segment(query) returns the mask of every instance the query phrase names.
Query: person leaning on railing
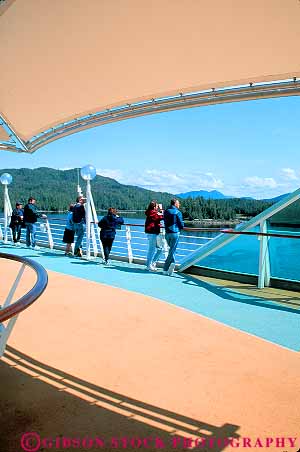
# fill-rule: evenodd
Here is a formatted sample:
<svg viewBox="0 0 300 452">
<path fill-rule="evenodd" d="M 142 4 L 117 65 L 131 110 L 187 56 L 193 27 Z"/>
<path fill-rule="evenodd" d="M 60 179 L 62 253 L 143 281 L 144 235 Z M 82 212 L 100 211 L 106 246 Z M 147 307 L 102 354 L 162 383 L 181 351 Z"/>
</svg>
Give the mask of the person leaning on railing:
<svg viewBox="0 0 300 452">
<path fill-rule="evenodd" d="M 145 232 L 148 239 L 148 246 L 147 261 L 146 265 L 148 271 L 156 271 L 156 265 L 159 259 L 162 252 L 162 244 L 160 240 L 160 223 L 163 218 L 163 214 L 160 210 L 160 207 L 154 199 L 149 204 L 148 208 L 145 212 L 146 217 L 145 226 Z"/>
<path fill-rule="evenodd" d="M 48 217 L 44 214 L 39 213 L 36 204 L 36 200 L 34 197 L 30 197 L 27 203 L 24 208 L 24 216 L 23 220 L 25 224 L 26 228 L 26 246 L 28 247 L 32 246 L 33 249 L 40 249 L 36 245 L 36 223 L 39 217 L 45 219 Z"/>
<path fill-rule="evenodd" d="M 180 231 L 184 228 L 184 224 L 182 214 L 179 209 L 180 205 L 178 199 L 172 198 L 170 207 L 164 212 L 165 237 L 169 247 L 168 255 L 163 268 L 163 274 L 166 275 L 172 276 L 175 266 L 175 255 L 177 246 L 179 241 Z"/>
<path fill-rule="evenodd" d="M 107 215 L 102 218 L 98 223 L 98 225 L 101 229 L 100 234 L 100 239 L 102 243 L 103 247 L 104 255 L 104 261 L 103 263 L 107 265 L 110 262 L 108 261 L 110 252 L 116 235 L 116 229 L 121 229 L 121 225 L 124 224 L 124 219 L 117 215 L 117 209 L 110 207 L 108 211 Z"/>
</svg>

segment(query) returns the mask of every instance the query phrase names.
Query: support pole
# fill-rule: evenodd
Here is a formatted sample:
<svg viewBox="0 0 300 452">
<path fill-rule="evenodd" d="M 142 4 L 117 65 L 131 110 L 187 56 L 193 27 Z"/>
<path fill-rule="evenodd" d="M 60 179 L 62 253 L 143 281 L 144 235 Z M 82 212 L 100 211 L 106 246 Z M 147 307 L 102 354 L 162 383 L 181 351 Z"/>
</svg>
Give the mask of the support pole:
<svg viewBox="0 0 300 452">
<path fill-rule="evenodd" d="M 91 232 L 90 228 L 91 224 L 91 193 L 90 180 L 87 180 L 87 192 L 86 211 L 86 256 L 89 261 L 90 259 L 90 250 Z"/>
<path fill-rule="evenodd" d="M 8 241 L 8 205 L 7 201 L 8 195 L 8 186 L 6 185 L 4 185 L 4 243 L 7 243 Z"/>
<path fill-rule="evenodd" d="M 265 286 L 269 286 L 270 280 L 270 266 L 269 249 L 268 242 L 270 237 L 263 236 L 259 236 L 260 243 L 259 266 L 258 288 L 264 288 Z M 267 233 L 267 224 L 266 219 L 260 223 L 260 233 Z"/>
<path fill-rule="evenodd" d="M 126 238 L 127 242 L 128 256 L 128 262 L 131 263 L 133 262 L 133 255 L 131 243 L 131 231 L 130 226 L 126 226 Z"/>
</svg>

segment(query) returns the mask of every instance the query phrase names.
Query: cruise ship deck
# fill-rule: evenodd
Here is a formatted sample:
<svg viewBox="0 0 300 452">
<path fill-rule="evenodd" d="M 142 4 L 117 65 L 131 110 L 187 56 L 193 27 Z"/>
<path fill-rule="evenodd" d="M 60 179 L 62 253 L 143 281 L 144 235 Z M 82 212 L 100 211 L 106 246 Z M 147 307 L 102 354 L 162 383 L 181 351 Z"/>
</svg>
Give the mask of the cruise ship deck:
<svg viewBox="0 0 300 452">
<path fill-rule="evenodd" d="M 38 432 L 39 437 L 23 438 L 23 447 L 40 445 L 42 439 L 57 441 L 62 451 L 69 438 L 89 438 L 89 450 L 99 450 L 101 437 L 103 450 L 137 450 L 141 439 L 148 450 L 186 450 L 190 448 L 216 451 L 251 445 L 265 449 L 268 437 L 268 450 L 295 450 L 300 440 L 292 444 L 288 438 L 298 438 L 299 419 L 300 325 L 299 309 L 300 299 L 298 293 L 266 288 L 261 291 L 251 286 L 176 273 L 172 279 L 159 273 L 147 273 L 143 266 L 116 261 L 109 267 L 99 264 L 99 260 L 89 261 L 64 257 L 62 252 L 45 250 L 36 251 L 14 247 L 14 253 L 37 260 L 46 268 L 49 276 L 48 288 L 34 304 L 20 315 L 0 364 L 2 380 L 0 401 L 2 418 L 1 450 L 7 452 L 19 450 L 22 436 L 25 432 Z M 7 277 L 1 292 L 2 300 L 14 280 L 18 263 L 8 261 L 4 264 Z M 34 277 L 27 270 L 15 297 L 20 295 L 33 285 Z M 0 252 L 12 252 L 13 246 L 3 245 Z M 225 439 L 230 437 L 235 439 L 229 446 Z M 206 437 L 206 445 L 196 442 Z"/>
</svg>

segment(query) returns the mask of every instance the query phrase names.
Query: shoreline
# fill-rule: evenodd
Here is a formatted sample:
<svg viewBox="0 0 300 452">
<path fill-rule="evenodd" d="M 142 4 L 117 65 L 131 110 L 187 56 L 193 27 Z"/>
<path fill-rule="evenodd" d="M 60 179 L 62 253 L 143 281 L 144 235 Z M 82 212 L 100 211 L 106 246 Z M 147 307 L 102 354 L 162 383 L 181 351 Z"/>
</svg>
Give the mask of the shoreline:
<svg viewBox="0 0 300 452">
<path fill-rule="evenodd" d="M 237 220 L 227 220 L 229 221 L 224 220 L 220 220 L 206 219 L 199 220 L 195 219 L 197 220 L 184 220 L 184 222 L 186 226 L 190 225 L 195 226 L 205 226 L 228 227 L 235 226 L 241 223 L 243 221 Z"/>
</svg>

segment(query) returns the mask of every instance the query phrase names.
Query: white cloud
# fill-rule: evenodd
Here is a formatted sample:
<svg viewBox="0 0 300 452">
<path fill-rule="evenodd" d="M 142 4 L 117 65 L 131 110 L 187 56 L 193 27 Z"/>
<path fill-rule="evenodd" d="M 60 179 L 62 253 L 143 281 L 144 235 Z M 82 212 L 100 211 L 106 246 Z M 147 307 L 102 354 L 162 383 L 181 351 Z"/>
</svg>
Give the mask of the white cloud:
<svg viewBox="0 0 300 452">
<path fill-rule="evenodd" d="M 295 170 L 290 168 L 282 168 L 281 171 L 282 176 L 284 179 L 291 180 L 297 180 L 299 179 L 296 174 Z"/>
<path fill-rule="evenodd" d="M 117 180 L 118 182 L 122 182 L 119 180 L 122 179 L 123 175 L 122 170 L 118 169 L 98 169 L 97 167 L 96 172 L 97 174 L 102 176 L 111 178 Z"/>
<path fill-rule="evenodd" d="M 271 178 L 267 177 L 265 178 L 256 176 L 252 176 L 244 179 L 246 186 L 260 188 L 269 188 L 273 189 L 278 187 L 278 185 L 274 178 L 270 177 Z"/>
<path fill-rule="evenodd" d="M 177 193 L 202 189 L 206 190 L 221 189 L 224 185 L 221 179 L 210 172 L 204 173 L 197 171 L 185 172 L 181 173 L 171 172 L 161 169 L 147 169 L 139 172 L 135 171 L 131 172 L 118 169 L 97 169 L 97 174 L 116 179 L 120 183 L 140 186 L 141 187 L 156 191 L 164 191 L 172 193 Z"/>
</svg>

